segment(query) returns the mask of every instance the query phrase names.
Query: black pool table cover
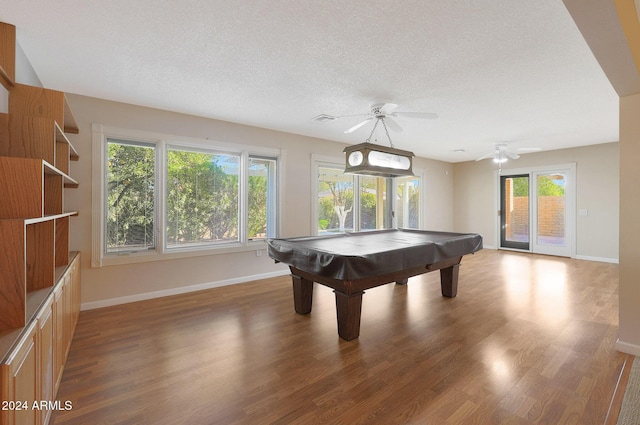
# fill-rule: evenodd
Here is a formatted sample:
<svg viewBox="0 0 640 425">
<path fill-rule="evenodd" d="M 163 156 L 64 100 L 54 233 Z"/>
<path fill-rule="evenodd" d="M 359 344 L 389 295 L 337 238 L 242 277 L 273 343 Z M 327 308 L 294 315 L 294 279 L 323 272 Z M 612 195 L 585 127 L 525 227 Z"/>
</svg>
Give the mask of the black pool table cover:
<svg viewBox="0 0 640 425">
<path fill-rule="evenodd" d="M 352 280 L 366 278 L 370 276 L 391 273 L 435 263 L 440 261 L 473 253 L 482 249 L 482 236 L 478 234 L 471 234 L 403 229 L 382 230 L 307 237 L 286 238 L 282 239 L 275 238 L 267 240 L 269 256 L 277 262 L 281 262 L 307 272 L 341 280 Z"/>
</svg>

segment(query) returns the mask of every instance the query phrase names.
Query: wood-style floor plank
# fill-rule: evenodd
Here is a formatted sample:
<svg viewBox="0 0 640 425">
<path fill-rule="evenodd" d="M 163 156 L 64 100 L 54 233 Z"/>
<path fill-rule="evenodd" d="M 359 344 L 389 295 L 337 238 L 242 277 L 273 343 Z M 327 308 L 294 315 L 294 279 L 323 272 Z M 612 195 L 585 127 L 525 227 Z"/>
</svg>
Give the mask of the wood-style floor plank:
<svg viewBox="0 0 640 425">
<path fill-rule="evenodd" d="M 347 342 L 338 338 L 333 293 L 324 286 L 315 286 L 312 314 L 301 316 L 294 312 L 290 277 L 275 278 L 81 313 L 57 399 L 72 402 L 73 410 L 54 412 L 51 424 L 386 424 L 603 424 L 626 356 L 614 350 L 618 326 L 618 265 L 510 252 L 487 250 L 463 258 L 457 298 L 442 298 L 437 272 L 412 278 L 407 285 L 387 285 L 366 291 L 363 300 L 360 338 Z"/>
</svg>

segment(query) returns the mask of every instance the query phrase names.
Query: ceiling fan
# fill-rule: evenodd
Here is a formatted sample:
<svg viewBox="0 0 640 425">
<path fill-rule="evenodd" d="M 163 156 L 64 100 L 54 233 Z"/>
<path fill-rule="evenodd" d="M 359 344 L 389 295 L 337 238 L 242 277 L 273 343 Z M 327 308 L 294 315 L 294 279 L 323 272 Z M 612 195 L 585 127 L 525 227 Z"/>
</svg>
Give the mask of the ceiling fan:
<svg viewBox="0 0 640 425">
<path fill-rule="evenodd" d="M 479 161 L 484 159 L 493 158 L 494 162 L 499 163 L 506 162 L 508 158 L 515 159 L 519 158 L 518 154 L 512 150 L 508 149 L 508 143 L 495 143 L 493 151 L 475 160 Z M 536 147 L 523 147 L 516 150 L 521 153 L 533 152 L 537 152 L 541 150 L 540 148 Z"/>
<path fill-rule="evenodd" d="M 336 116 L 325 114 L 319 115 L 311 119 L 321 122 L 331 121 L 342 118 L 362 116 L 367 117 L 362 121 L 343 132 L 348 135 L 362 127 L 370 121 L 374 120 L 378 121 L 380 120 L 392 130 L 398 132 L 403 132 L 402 127 L 392 118 L 400 117 L 404 117 L 426 119 L 435 119 L 439 117 L 436 113 L 416 112 L 393 112 L 398 105 L 391 103 L 376 103 L 370 106 L 370 112 L 362 114 Z"/>
<path fill-rule="evenodd" d="M 517 153 L 507 150 L 508 147 L 506 143 L 495 143 L 493 151 L 492 151 L 476 159 L 476 161 L 480 161 L 485 159 L 492 158 L 494 162 L 500 164 L 506 162 L 509 158 L 513 159 L 517 159 L 520 157 Z"/>
</svg>

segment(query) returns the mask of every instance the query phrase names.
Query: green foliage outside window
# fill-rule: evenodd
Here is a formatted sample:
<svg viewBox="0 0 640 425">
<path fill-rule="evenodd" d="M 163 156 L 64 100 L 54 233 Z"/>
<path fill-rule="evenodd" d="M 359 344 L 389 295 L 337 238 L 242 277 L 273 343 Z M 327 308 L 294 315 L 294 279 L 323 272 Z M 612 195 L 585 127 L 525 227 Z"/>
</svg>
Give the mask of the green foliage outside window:
<svg viewBox="0 0 640 425">
<path fill-rule="evenodd" d="M 561 184 L 556 183 L 549 175 L 542 175 L 538 177 L 538 196 L 564 196 L 565 192 L 564 183 L 563 179 Z M 529 196 L 529 179 L 526 177 L 518 177 L 512 179 L 513 183 L 513 196 L 520 197 L 524 197 Z"/>
<path fill-rule="evenodd" d="M 167 161 L 167 246 L 217 241 L 230 241 L 238 239 L 238 169 L 239 157 L 233 156 L 176 150 L 169 150 Z"/>
<path fill-rule="evenodd" d="M 117 142 L 108 144 L 107 185 L 107 231 L 106 235 L 107 251 L 112 252 L 123 250 L 148 249 L 155 247 L 154 229 L 155 225 L 155 152 L 152 146 L 140 144 L 126 144 Z"/>
<path fill-rule="evenodd" d="M 156 215 L 159 207 L 164 211 L 166 224 L 165 233 L 166 246 L 170 248 L 239 241 L 240 194 L 239 181 L 241 159 L 240 155 L 216 153 L 168 148 L 166 162 L 166 184 L 156 194 L 156 145 L 108 139 L 107 148 L 106 244 L 108 253 L 155 248 Z M 276 158 L 249 158 L 248 179 L 247 237 L 251 239 L 275 236 L 275 176 Z M 166 201 L 161 204 L 162 196 Z"/>
</svg>

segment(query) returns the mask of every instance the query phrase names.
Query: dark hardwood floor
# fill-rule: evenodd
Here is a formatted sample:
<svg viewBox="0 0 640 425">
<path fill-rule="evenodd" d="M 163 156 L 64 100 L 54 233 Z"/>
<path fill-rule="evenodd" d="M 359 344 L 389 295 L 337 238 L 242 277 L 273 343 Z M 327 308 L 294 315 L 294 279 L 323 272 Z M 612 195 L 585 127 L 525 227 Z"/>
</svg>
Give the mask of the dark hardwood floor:
<svg viewBox="0 0 640 425">
<path fill-rule="evenodd" d="M 458 296 L 452 299 L 441 297 L 438 272 L 411 278 L 408 285 L 387 285 L 370 290 L 364 295 L 360 338 L 347 343 L 337 336 L 334 295 L 328 287 L 316 286 L 312 314 L 303 316 L 294 313 L 290 277 L 281 277 L 81 313 L 57 399 L 72 402 L 73 410 L 54 412 L 51 424 L 410 424 L 603 424 L 626 356 L 615 351 L 618 317 L 618 265 L 491 250 L 486 250 L 462 259 Z"/>
</svg>

